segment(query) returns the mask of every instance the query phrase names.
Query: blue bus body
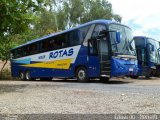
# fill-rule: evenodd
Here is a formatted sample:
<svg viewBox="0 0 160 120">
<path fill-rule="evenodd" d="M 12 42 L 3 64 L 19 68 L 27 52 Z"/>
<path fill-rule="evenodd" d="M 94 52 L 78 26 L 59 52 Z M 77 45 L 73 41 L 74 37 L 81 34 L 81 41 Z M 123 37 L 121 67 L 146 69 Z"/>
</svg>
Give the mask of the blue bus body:
<svg viewBox="0 0 160 120">
<path fill-rule="evenodd" d="M 131 51 L 129 46 L 132 41 L 132 35 L 125 37 L 126 31 L 132 34 L 131 30 L 127 26 L 107 20 L 97 20 L 90 22 L 68 30 L 46 36 L 29 42 L 25 44 L 19 46 L 11 50 L 12 55 L 11 64 L 12 77 L 20 77 L 20 74 L 25 75 L 26 72 L 29 72 L 30 78 L 48 78 L 57 77 L 72 78 L 76 77 L 76 74 L 82 74 L 75 72 L 80 68 L 84 68 L 88 78 L 110 77 L 114 77 L 130 75 L 136 75 L 138 71 L 137 58 L 136 60 L 135 52 Z M 45 41 L 51 41 L 52 38 L 54 49 L 47 50 L 43 50 L 43 46 Z M 120 40 L 120 43 L 116 43 L 115 36 L 115 32 L 120 30 L 120 34 L 125 38 Z M 103 37 L 99 38 L 101 29 L 105 29 L 106 32 L 107 36 L 103 41 Z M 61 40 L 65 39 L 67 46 L 63 45 Z M 61 44 L 61 47 L 57 47 L 58 44 Z M 97 31 L 99 32 L 97 36 Z M 121 46 L 123 42 L 123 47 Z"/>
<path fill-rule="evenodd" d="M 158 55 L 159 47 L 159 42 L 151 38 L 149 38 L 145 36 L 136 36 L 134 37 L 136 49 L 137 53 L 138 65 L 139 70 L 137 76 L 144 76 L 148 77 L 152 76 L 156 76 L 156 74 L 158 74 L 160 62 L 159 59 L 159 53 Z"/>
</svg>

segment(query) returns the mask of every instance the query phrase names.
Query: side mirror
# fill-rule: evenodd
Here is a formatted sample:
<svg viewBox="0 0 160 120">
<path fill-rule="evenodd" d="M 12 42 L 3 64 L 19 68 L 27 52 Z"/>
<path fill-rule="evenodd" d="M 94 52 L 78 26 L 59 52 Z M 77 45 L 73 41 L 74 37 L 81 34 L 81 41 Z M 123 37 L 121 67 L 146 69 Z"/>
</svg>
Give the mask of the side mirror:
<svg viewBox="0 0 160 120">
<path fill-rule="evenodd" d="M 117 44 L 120 43 L 120 36 L 121 36 L 120 32 L 116 32 L 116 42 Z"/>
<path fill-rule="evenodd" d="M 100 39 L 104 38 L 105 36 L 106 38 L 107 32 L 108 31 L 104 30 L 102 32 L 101 30 L 97 38 Z"/>
<path fill-rule="evenodd" d="M 152 52 L 156 51 L 155 50 L 154 45 L 151 45 L 152 49 Z"/>
<path fill-rule="evenodd" d="M 154 52 L 155 49 L 153 44 L 149 43 L 151 44 L 148 44 L 148 45 L 150 52 Z"/>
</svg>

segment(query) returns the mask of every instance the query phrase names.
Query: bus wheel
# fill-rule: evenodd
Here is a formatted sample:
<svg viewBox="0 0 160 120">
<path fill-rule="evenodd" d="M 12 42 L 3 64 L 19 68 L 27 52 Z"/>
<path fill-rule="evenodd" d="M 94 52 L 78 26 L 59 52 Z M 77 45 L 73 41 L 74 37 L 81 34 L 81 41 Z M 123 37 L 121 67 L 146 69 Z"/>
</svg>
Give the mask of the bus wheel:
<svg viewBox="0 0 160 120">
<path fill-rule="evenodd" d="M 138 79 L 139 76 L 129 76 L 133 79 Z"/>
<path fill-rule="evenodd" d="M 20 75 L 19 76 L 21 80 L 25 80 L 25 76 L 24 72 L 20 72 Z"/>
<path fill-rule="evenodd" d="M 76 71 L 76 77 L 78 81 L 84 83 L 89 81 L 88 75 L 87 74 L 87 70 L 83 67 L 79 67 Z"/>
<path fill-rule="evenodd" d="M 107 83 L 109 81 L 109 77 L 100 77 L 100 82 Z"/>
<path fill-rule="evenodd" d="M 45 81 L 52 81 L 53 78 L 51 77 L 42 77 L 44 78 L 40 78 L 40 80 Z"/>
<path fill-rule="evenodd" d="M 30 77 L 30 72 L 28 70 L 25 75 L 25 78 L 28 82 L 30 80 L 34 80 L 34 79 Z"/>
<path fill-rule="evenodd" d="M 145 76 L 146 79 L 150 79 L 150 76 L 148 75 Z"/>
</svg>

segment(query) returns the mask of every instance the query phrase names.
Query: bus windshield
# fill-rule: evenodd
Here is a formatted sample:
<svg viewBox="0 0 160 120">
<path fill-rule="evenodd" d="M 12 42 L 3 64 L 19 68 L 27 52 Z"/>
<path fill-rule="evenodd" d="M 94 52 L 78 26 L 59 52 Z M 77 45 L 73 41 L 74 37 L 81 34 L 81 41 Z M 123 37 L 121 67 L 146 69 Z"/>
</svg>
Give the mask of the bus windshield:
<svg viewBox="0 0 160 120">
<path fill-rule="evenodd" d="M 159 62 L 158 55 L 159 46 L 159 42 L 150 38 L 148 38 L 148 43 L 152 44 L 154 47 L 154 51 L 151 51 L 150 54 L 150 61 L 154 63 L 158 63 Z"/>
<path fill-rule="evenodd" d="M 136 53 L 135 50 L 135 46 L 133 38 L 132 31 L 130 28 L 120 25 L 115 24 L 111 24 L 109 27 L 109 30 L 112 31 L 116 31 L 120 32 L 121 36 L 121 40 L 120 43 L 116 44 L 115 39 L 112 38 L 111 43 L 112 48 L 112 52 L 115 53 L 117 52 L 118 54 L 125 55 L 134 55 L 135 57 Z"/>
</svg>

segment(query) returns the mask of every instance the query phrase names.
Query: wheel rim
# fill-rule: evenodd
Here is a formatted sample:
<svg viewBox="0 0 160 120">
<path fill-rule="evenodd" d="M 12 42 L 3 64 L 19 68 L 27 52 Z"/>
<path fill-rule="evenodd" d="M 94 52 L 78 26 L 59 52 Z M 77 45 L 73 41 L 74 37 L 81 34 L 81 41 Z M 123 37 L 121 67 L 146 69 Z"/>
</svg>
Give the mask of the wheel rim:
<svg viewBox="0 0 160 120">
<path fill-rule="evenodd" d="M 84 80 L 86 76 L 85 71 L 83 70 L 79 70 L 78 74 L 78 78 L 81 80 Z"/>
<path fill-rule="evenodd" d="M 26 79 L 29 80 L 30 78 L 29 72 L 27 72 L 26 75 Z"/>
<path fill-rule="evenodd" d="M 21 71 L 20 75 L 20 79 L 24 79 L 24 75 Z"/>
</svg>

